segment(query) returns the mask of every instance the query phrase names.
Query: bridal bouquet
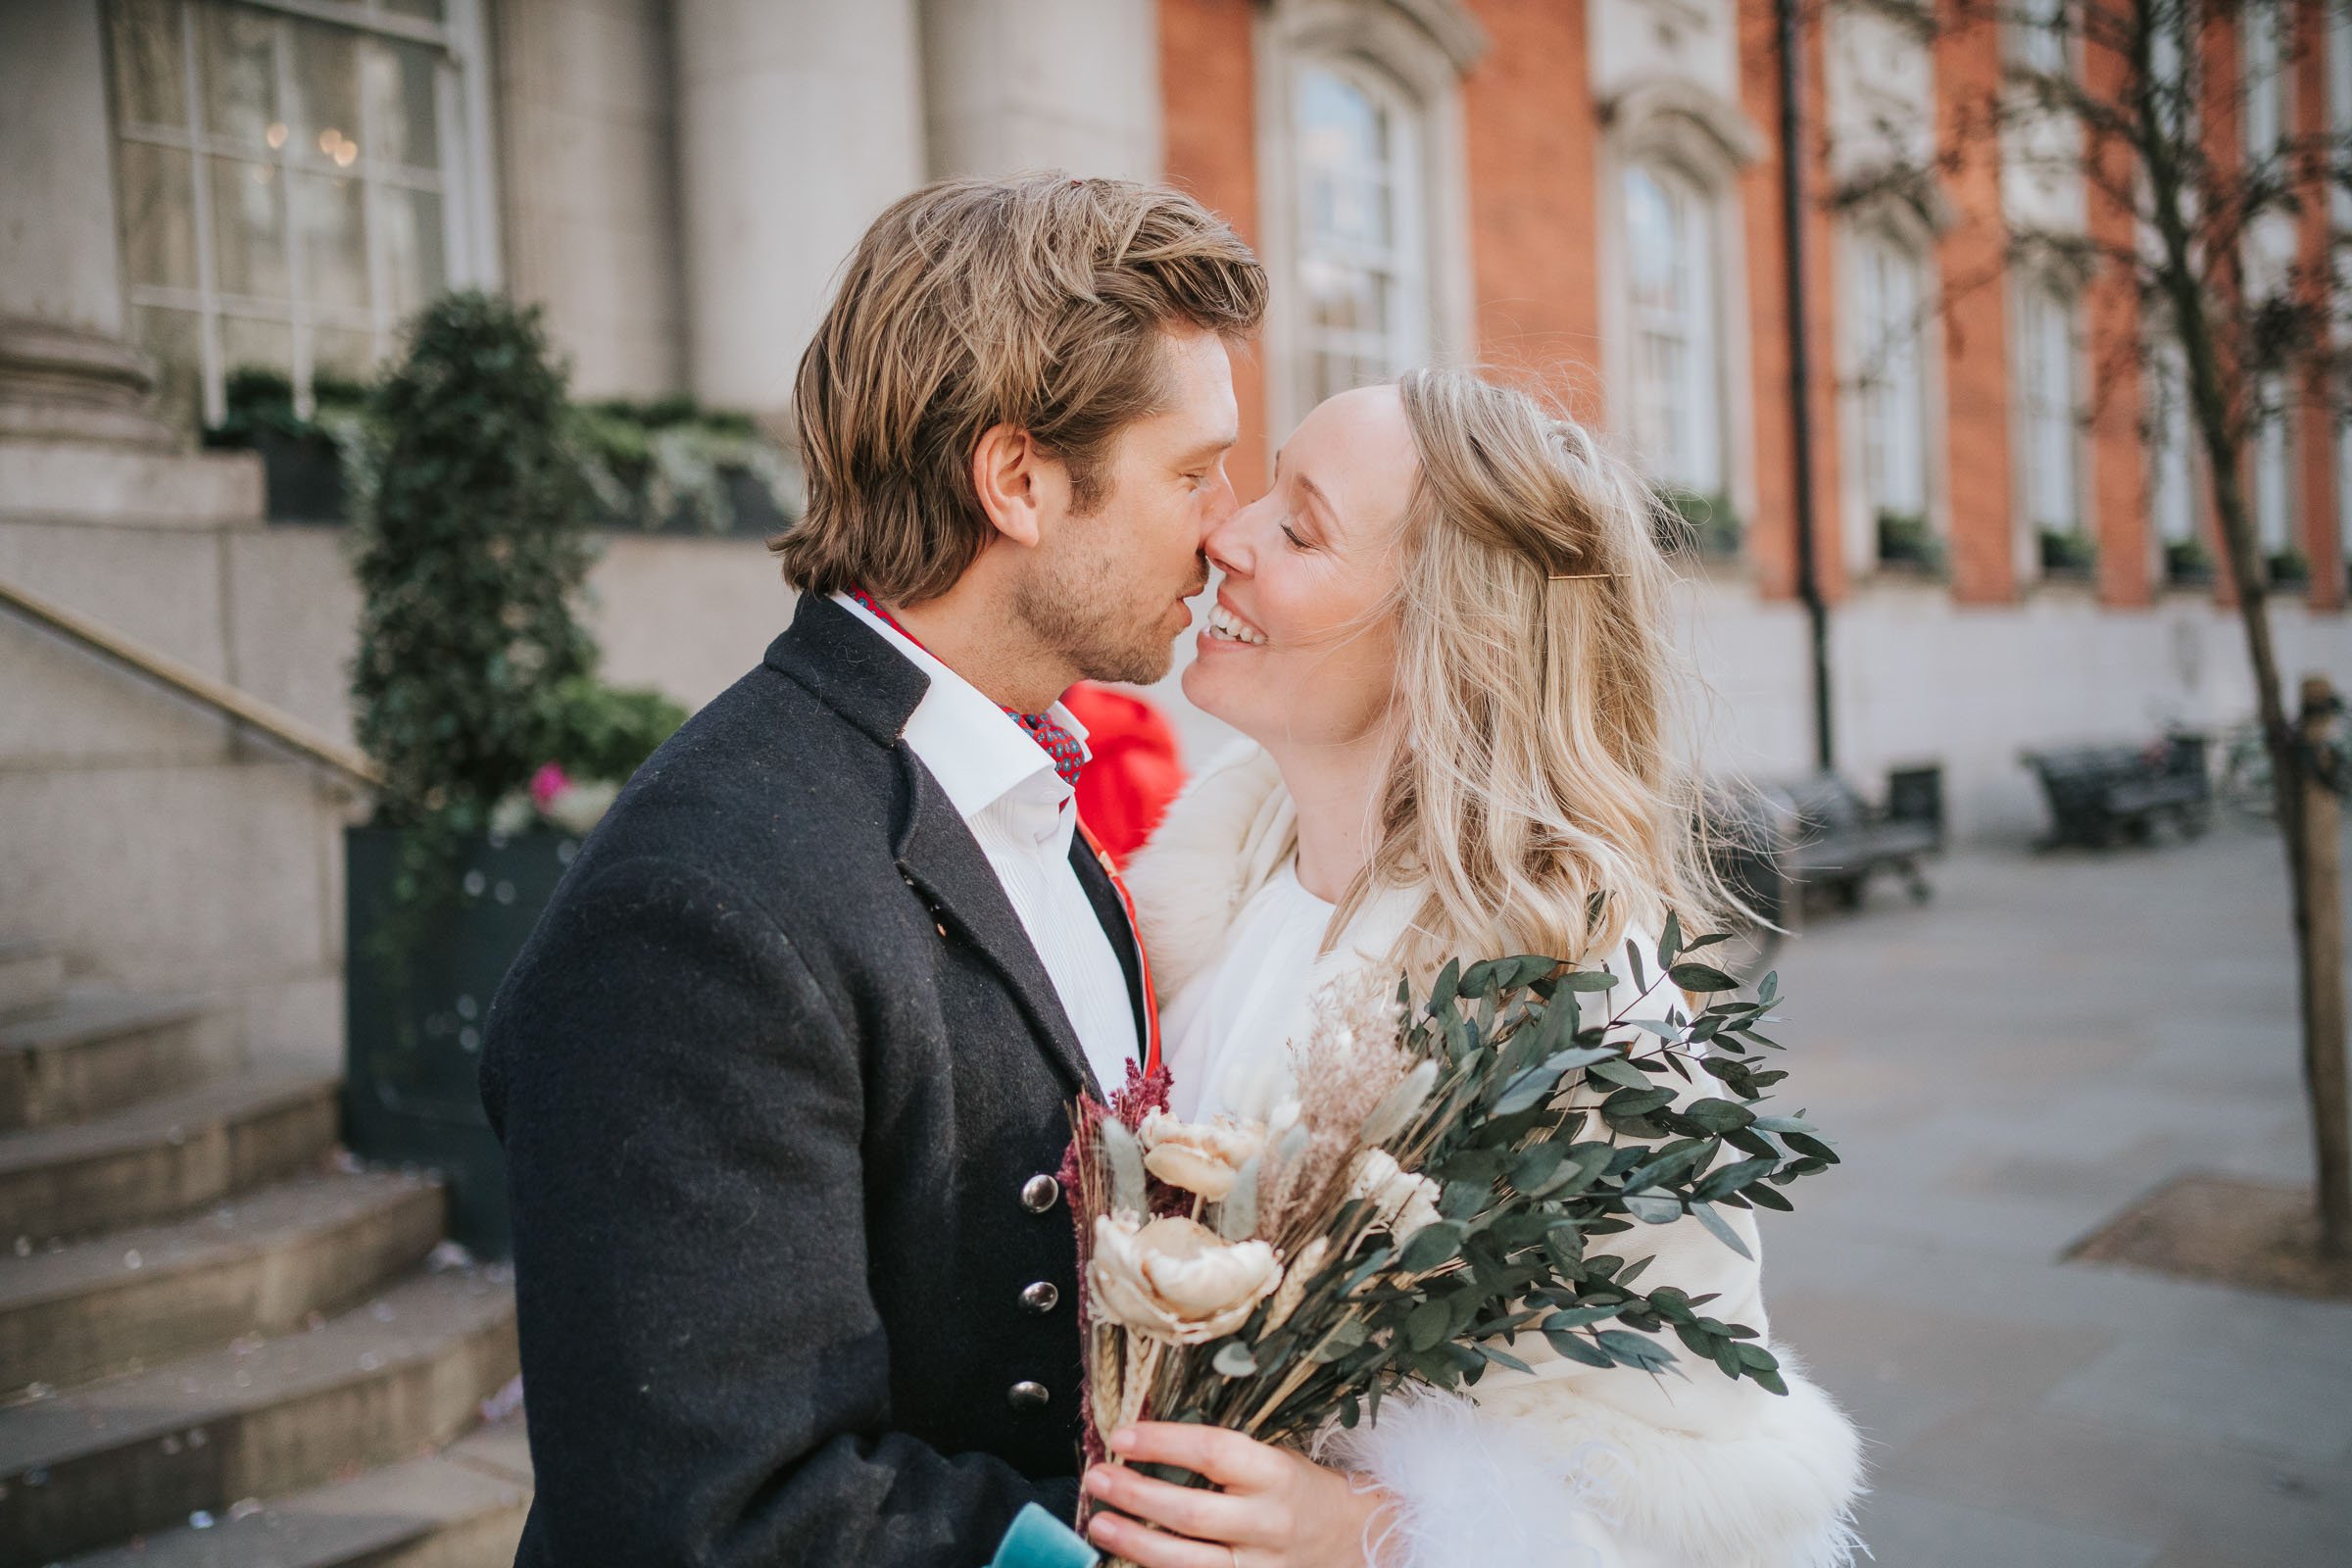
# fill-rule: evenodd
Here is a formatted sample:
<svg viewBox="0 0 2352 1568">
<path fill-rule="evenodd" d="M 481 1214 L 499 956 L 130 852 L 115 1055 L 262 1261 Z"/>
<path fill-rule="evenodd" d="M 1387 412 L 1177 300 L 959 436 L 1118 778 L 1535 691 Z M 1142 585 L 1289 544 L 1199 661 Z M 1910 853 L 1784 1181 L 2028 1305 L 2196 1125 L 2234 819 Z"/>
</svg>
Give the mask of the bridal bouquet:
<svg viewBox="0 0 2352 1568">
<path fill-rule="evenodd" d="M 1064 1173 L 1079 1230 L 1090 1460 L 1113 1429 L 1139 1419 L 1207 1422 L 1272 1443 L 1304 1446 L 1332 1419 L 1352 1428 L 1401 1385 L 1473 1385 L 1490 1365 L 1529 1370 L 1513 1348 L 1528 1334 L 1574 1362 L 1658 1373 L 1678 1359 L 1655 1336 L 1668 1329 L 1693 1356 L 1779 1394 L 1787 1389 L 1753 1329 L 1705 1315 L 1706 1297 L 1693 1298 L 1607 1250 L 1605 1238 L 1689 1215 L 1745 1256 L 1720 1206 L 1789 1208 L 1782 1187 L 1838 1159 L 1807 1123 L 1754 1108 L 1783 1072 L 1762 1067 L 1775 976 L 1743 1003 L 1728 976 L 1690 956 L 1719 938 L 1685 941 L 1670 917 L 1651 971 L 1630 942 L 1624 956 L 1637 995 L 1665 984 L 1717 1001 L 1702 1008 L 1675 1005 L 1664 1020 L 1586 1013 L 1585 1004 L 1624 978 L 1536 956 L 1447 965 L 1426 997 L 1327 994 L 1295 1064 L 1298 1093 L 1263 1119 L 1184 1123 L 1168 1114 L 1166 1076 L 1136 1077 L 1106 1105 L 1080 1101 Z M 1700 1099 L 1677 1092 L 1710 1078 Z"/>
</svg>

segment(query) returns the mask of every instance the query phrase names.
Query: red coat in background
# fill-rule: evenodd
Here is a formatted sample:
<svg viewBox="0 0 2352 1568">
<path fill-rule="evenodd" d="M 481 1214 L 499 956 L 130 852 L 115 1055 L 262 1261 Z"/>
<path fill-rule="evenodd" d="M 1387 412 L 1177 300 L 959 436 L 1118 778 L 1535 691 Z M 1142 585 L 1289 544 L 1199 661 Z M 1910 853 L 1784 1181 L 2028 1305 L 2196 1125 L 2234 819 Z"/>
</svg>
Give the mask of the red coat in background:
<svg viewBox="0 0 2352 1568">
<path fill-rule="evenodd" d="M 1122 861 L 1147 840 L 1186 781 L 1175 735 L 1165 716 L 1151 702 L 1121 691 L 1081 682 L 1063 695 L 1062 703 L 1087 729 L 1090 757 L 1076 786 L 1076 804 L 1082 820 L 1112 858 Z"/>
</svg>

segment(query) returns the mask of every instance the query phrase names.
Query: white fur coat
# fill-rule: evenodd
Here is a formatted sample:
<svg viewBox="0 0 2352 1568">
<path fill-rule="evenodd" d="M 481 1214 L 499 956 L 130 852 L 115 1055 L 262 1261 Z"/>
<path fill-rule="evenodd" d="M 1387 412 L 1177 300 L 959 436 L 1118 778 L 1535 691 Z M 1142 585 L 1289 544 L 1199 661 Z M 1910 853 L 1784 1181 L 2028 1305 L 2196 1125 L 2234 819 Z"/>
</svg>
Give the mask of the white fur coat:
<svg viewBox="0 0 2352 1568">
<path fill-rule="evenodd" d="M 1698 1364 L 1686 1379 L 1582 1367 L 1524 1338 L 1514 1349 L 1532 1364 L 1532 1376 L 1493 1367 L 1471 1395 L 1384 1401 L 1377 1424 L 1328 1434 L 1320 1457 L 1373 1476 L 1402 1503 L 1393 1549 L 1403 1568 L 1837 1568 L 1858 1548 L 1847 1523 L 1862 1481 L 1858 1438 L 1850 1424 L 1779 1345 L 1772 1346 L 1790 1393 L 1784 1397 Z M 1211 762 L 1180 799 L 1127 873 L 1162 1005 L 1217 961 L 1235 914 L 1296 850 L 1296 811 L 1267 754 L 1244 746 Z M 1758 1269 L 1688 1220 L 1632 1233 L 1612 1243 L 1623 1256 L 1658 1255 L 1647 1279 L 1721 1296 L 1710 1311 L 1767 1333 Z M 1727 1210 L 1752 1251 L 1761 1256 L 1750 1212 Z"/>
</svg>

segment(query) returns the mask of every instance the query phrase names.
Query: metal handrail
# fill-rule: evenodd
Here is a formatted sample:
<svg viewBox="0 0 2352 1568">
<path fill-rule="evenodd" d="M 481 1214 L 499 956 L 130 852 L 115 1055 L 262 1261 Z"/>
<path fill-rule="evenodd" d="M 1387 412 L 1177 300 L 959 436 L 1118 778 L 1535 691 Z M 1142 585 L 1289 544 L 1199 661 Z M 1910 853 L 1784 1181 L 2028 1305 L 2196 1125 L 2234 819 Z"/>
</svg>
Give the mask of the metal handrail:
<svg viewBox="0 0 2352 1568">
<path fill-rule="evenodd" d="M 364 753 L 250 695 L 181 662 L 124 636 L 91 618 L 0 576 L 0 607 L 17 612 L 83 648 L 220 713 L 307 760 L 331 768 L 352 782 L 376 789 L 383 785 L 382 771 Z"/>
</svg>

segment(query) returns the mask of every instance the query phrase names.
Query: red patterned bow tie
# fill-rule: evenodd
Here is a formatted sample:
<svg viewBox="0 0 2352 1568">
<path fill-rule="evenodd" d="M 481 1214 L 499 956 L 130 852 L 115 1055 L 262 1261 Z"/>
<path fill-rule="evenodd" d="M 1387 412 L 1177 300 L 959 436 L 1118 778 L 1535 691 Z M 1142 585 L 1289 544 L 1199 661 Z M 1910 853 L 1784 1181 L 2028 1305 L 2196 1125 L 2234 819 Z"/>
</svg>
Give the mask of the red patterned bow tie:
<svg viewBox="0 0 2352 1568">
<path fill-rule="evenodd" d="M 1049 755 L 1059 777 L 1074 788 L 1078 782 L 1084 760 L 1077 738 L 1047 713 L 1022 713 L 1007 706 L 1000 705 L 1002 710 Z M 924 646 L 860 586 L 854 585 L 847 591 L 852 599 L 919 649 Z"/>
</svg>

